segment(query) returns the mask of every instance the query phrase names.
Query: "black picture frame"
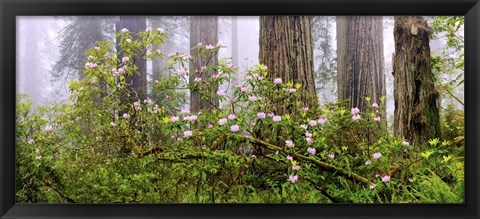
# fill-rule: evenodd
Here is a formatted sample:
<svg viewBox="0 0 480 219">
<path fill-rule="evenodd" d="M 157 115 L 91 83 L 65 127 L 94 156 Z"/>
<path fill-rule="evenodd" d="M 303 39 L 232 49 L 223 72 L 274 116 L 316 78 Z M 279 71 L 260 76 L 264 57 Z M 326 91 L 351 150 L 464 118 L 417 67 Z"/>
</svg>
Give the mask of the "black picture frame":
<svg viewBox="0 0 480 219">
<path fill-rule="evenodd" d="M 480 152 L 478 148 L 480 129 L 478 116 L 480 99 L 478 86 L 480 69 L 480 4 L 478 0 L 260 0 L 123 0 L 0 0 L 0 117 L 0 218 L 234 218 L 390 218 L 479 218 Z M 40 16 L 43 15 L 218 15 L 401 15 L 465 15 L 465 135 L 465 204 L 337 204 L 333 205 L 309 204 L 142 204 L 15 204 L 15 92 L 16 76 L 15 61 L 16 55 L 15 48 L 16 16 Z"/>
</svg>

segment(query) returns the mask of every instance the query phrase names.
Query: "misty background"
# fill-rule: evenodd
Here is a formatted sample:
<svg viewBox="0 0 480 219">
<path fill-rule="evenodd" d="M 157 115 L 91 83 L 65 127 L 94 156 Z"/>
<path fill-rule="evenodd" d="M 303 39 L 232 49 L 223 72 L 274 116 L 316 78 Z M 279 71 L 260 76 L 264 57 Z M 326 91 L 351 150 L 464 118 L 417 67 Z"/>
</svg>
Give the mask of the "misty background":
<svg viewBox="0 0 480 219">
<path fill-rule="evenodd" d="M 114 34 L 116 17 L 62 17 L 44 16 L 40 17 L 30 16 L 17 16 L 16 67 L 16 84 L 17 94 L 27 94 L 33 100 L 33 106 L 40 105 L 47 105 L 53 102 L 64 103 L 68 100 L 69 94 L 67 82 L 73 79 L 78 79 L 73 72 L 82 70 L 85 61 L 62 56 L 62 48 L 72 48 L 81 47 L 81 42 L 87 42 L 91 39 L 83 38 L 86 32 L 98 33 L 98 28 L 102 29 L 98 38 L 114 41 Z M 239 72 L 236 81 L 243 79 L 247 68 L 258 64 L 259 42 L 259 17 L 231 16 L 219 17 L 218 29 L 219 33 L 219 41 L 228 47 L 219 51 L 219 59 L 230 59 L 235 56 L 235 65 L 239 67 Z M 313 31 L 315 78 L 317 94 L 321 103 L 337 101 L 336 88 L 336 30 L 335 17 L 314 17 L 314 24 Z M 189 17 L 148 17 L 147 26 L 164 28 L 169 37 L 162 49 L 162 53 L 167 54 L 178 52 L 189 54 Z M 392 125 L 394 109 L 392 65 L 392 56 L 395 50 L 393 32 L 393 17 L 383 17 L 384 57 L 387 94 L 387 116 L 390 126 Z M 439 55 L 446 46 L 446 42 L 441 35 L 437 38 L 431 39 L 430 44 L 432 54 Z M 443 97 L 441 105 L 443 108 L 447 104 L 453 104 L 459 109 L 463 109 L 462 105 L 447 97 Z M 152 62 L 147 60 L 147 80 L 152 81 Z M 72 57 L 82 56 L 86 50 L 66 53 Z M 74 26 L 78 28 L 78 33 L 68 33 L 67 28 Z M 455 95 L 463 100 L 464 96 L 463 90 L 456 90 Z M 73 66 L 70 68 L 59 68 L 63 66 Z M 85 27 L 77 26 L 84 23 Z M 452 56 L 458 55 L 453 52 Z M 431 20 L 428 16 L 424 18 Z"/>
</svg>

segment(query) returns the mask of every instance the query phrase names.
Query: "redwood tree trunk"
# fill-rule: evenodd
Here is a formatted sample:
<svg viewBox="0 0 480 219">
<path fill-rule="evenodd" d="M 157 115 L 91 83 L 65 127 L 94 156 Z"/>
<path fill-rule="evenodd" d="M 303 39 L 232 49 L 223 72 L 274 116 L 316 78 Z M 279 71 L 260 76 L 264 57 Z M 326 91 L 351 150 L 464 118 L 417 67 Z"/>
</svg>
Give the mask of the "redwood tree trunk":
<svg viewBox="0 0 480 219">
<path fill-rule="evenodd" d="M 139 99 L 142 100 L 146 99 L 147 95 L 147 81 L 146 64 L 146 60 L 144 59 L 142 54 L 138 54 L 137 57 L 129 57 L 135 59 L 134 63 L 138 68 L 137 72 L 140 74 L 134 74 L 126 78 L 127 83 L 129 84 L 128 87 L 134 97 L 138 96 Z M 146 18 L 138 16 L 120 16 L 120 18 L 116 25 L 116 30 L 118 33 L 121 29 L 126 28 L 131 32 L 134 39 L 138 39 L 135 34 L 142 31 L 145 31 L 146 27 Z M 121 51 L 118 56 L 120 60 L 123 56 Z M 117 52 L 120 49 L 117 45 Z"/>
<path fill-rule="evenodd" d="M 337 18 L 337 68 L 338 100 L 342 100 L 349 99 L 349 108 L 357 107 L 363 110 L 368 104 L 364 97 L 371 97 L 371 103 L 379 103 L 379 98 L 386 95 L 384 65 L 383 42 L 383 22 L 381 16 L 342 16 Z"/>
<path fill-rule="evenodd" d="M 437 100 L 439 95 L 434 86 L 430 55 L 429 38 L 429 28 L 425 19 L 418 16 L 410 16 L 406 17 L 395 17 L 394 24 L 395 53 L 393 59 L 394 92 L 395 104 L 394 127 L 394 132 L 396 136 L 405 138 L 415 145 L 419 145 L 426 144 L 429 139 L 440 136 L 439 111 L 437 105 Z"/>
<path fill-rule="evenodd" d="M 272 79 L 277 78 L 281 78 L 284 82 L 291 81 L 302 85 L 301 91 L 303 100 L 306 101 L 307 97 L 315 95 L 314 71 L 313 58 L 312 23 L 312 17 L 308 16 L 260 16 L 260 38 L 259 61 L 267 66 L 268 70 L 268 77 Z"/>
<path fill-rule="evenodd" d="M 201 42 L 205 45 L 212 44 L 214 45 L 218 43 L 218 16 L 199 16 L 197 17 L 191 17 L 190 26 L 190 47 L 193 47 L 197 45 L 197 43 Z M 205 100 L 202 100 L 198 92 L 191 90 L 190 93 L 190 109 L 191 113 L 213 109 L 219 106 L 219 99 L 211 96 Z M 190 64 L 190 81 L 193 81 L 196 76 L 195 69 L 205 65 L 218 64 L 218 56 L 216 55 L 208 60 L 206 57 L 196 56 L 194 60 Z M 203 73 L 202 77 L 207 78 L 212 76 L 214 72 L 212 70 L 207 72 Z"/>
</svg>

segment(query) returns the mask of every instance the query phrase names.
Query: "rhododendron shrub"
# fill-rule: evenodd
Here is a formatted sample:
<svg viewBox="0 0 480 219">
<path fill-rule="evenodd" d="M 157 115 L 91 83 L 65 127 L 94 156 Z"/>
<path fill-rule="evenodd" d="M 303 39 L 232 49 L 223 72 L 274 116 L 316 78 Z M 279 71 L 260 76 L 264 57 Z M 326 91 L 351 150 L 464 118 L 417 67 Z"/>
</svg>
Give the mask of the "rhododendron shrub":
<svg viewBox="0 0 480 219">
<path fill-rule="evenodd" d="M 155 48 L 163 43 L 167 36 L 163 31 L 147 29 L 135 38 L 127 29 L 118 33 L 122 57 L 111 51 L 113 42 L 102 42 L 87 51 L 88 60 L 85 64 L 84 79 L 69 81 L 71 97 L 68 103 L 32 109 L 28 100 L 22 94 L 17 100 L 17 202 L 144 203 L 302 203 L 422 202 L 430 199 L 418 193 L 426 179 L 420 177 L 436 174 L 442 177 L 449 176 L 451 192 L 458 192 L 463 182 L 462 165 L 444 157 L 449 153 L 438 141 L 426 151 L 419 151 L 416 146 L 406 143 L 408 139 L 393 138 L 384 123 L 384 99 L 371 100 L 371 106 L 365 109 L 348 109 L 339 104 L 309 106 L 302 102 L 301 85 L 279 79 L 270 79 L 268 67 L 261 64 L 246 70 L 243 82 L 232 85 L 239 69 L 224 60 L 215 65 L 207 61 L 225 46 L 197 44 L 190 55 L 178 53 L 165 54 Z M 163 71 L 165 77 L 149 83 L 149 96 L 163 97 L 139 99 L 135 91 L 129 88 L 126 77 L 146 72 L 139 72 L 134 60 L 143 59 L 152 60 L 168 58 L 168 65 Z M 196 92 L 202 100 L 218 98 L 222 104 L 208 111 L 190 112 L 188 102 L 188 92 Z M 189 65 L 196 56 L 203 56 L 206 62 L 189 70 Z M 210 77 L 204 77 L 207 71 L 215 73 Z"/>
</svg>

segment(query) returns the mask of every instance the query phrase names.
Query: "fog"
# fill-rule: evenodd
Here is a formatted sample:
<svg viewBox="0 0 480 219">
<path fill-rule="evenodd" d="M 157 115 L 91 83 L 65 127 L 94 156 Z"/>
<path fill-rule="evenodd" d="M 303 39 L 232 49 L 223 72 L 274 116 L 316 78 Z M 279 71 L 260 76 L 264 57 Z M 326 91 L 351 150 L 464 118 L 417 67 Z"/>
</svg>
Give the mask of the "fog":
<svg viewBox="0 0 480 219">
<path fill-rule="evenodd" d="M 17 16 L 17 39 L 16 48 L 17 52 L 16 63 L 17 71 L 16 76 L 17 94 L 22 93 L 28 94 L 34 105 L 51 103 L 52 101 L 65 102 L 69 95 L 66 84 L 71 78 L 66 76 L 52 77 L 52 66 L 60 59 L 61 41 L 60 33 L 72 22 L 72 17 L 27 17 Z M 239 67 L 239 74 L 236 80 L 240 80 L 248 68 L 258 63 L 259 41 L 259 17 L 238 17 L 227 16 L 219 18 L 219 41 L 228 47 L 219 51 L 219 59 L 230 59 L 235 56 L 234 64 Z M 394 106 L 393 95 L 393 81 L 391 61 L 394 50 L 393 27 L 393 17 L 384 17 L 384 51 L 387 92 L 387 114 L 390 126 L 393 119 Z M 165 28 L 171 38 L 169 42 L 174 44 L 175 48 L 167 48 L 166 54 L 178 51 L 188 53 L 189 49 L 188 37 L 189 25 L 171 25 L 172 31 L 165 24 Z M 336 101 L 336 89 L 335 80 L 324 82 L 323 88 L 316 91 L 322 103 Z M 327 29 L 328 40 L 333 51 L 331 59 L 336 60 L 336 32 L 335 17 L 328 17 L 328 26 L 318 27 Z M 314 38 L 314 65 L 317 70 L 320 65 L 332 63 L 324 63 L 323 54 L 318 43 Z M 439 54 L 445 46 L 445 40 L 431 40 L 431 49 L 434 54 Z M 104 23 L 114 25 L 112 18 L 104 17 L 96 17 Z M 155 21 L 162 18 L 149 18 L 147 21 L 148 25 L 156 25 Z M 151 75 L 152 68 L 152 62 L 147 62 L 147 72 Z M 463 91 L 457 91 L 457 95 L 463 99 Z M 456 104 L 458 108 L 463 107 L 450 100 L 450 103 Z M 233 48 L 237 48 L 236 54 L 232 54 Z M 108 33 L 113 40 L 113 33 Z M 316 86 L 319 87 L 319 81 L 316 81 Z M 152 80 L 150 75 L 147 79 Z"/>
</svg>

